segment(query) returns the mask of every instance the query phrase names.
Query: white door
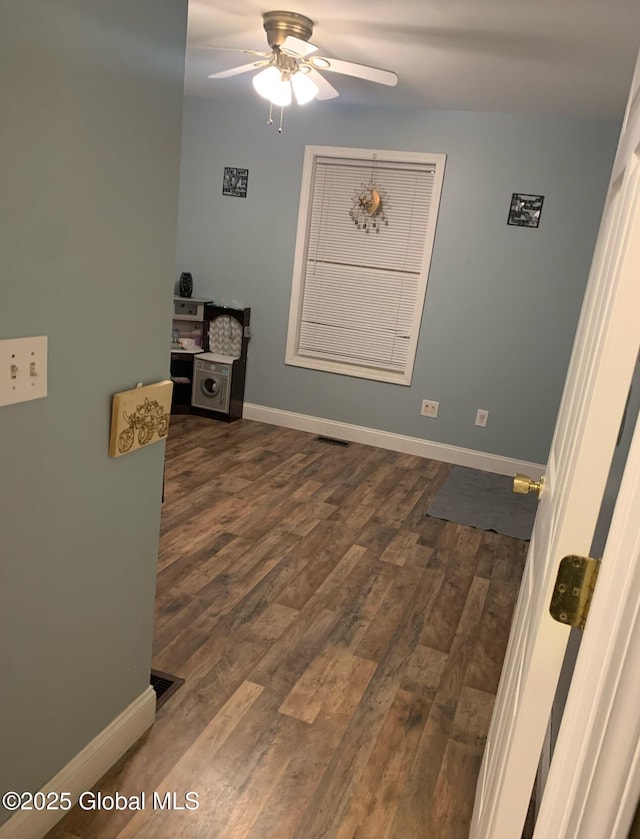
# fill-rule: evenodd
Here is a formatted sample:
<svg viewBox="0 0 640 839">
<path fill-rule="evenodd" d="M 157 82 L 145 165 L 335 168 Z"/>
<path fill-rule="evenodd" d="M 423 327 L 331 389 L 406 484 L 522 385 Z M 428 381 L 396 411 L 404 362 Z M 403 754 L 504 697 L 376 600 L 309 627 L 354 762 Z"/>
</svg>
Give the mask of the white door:
<svg viewBox="0 0 640 839">
<path fill-rule="evenodd" d="M 470 839 L 520 839 L 570 628 L 553 621 L 548 609 L 559 562 L 567 554 L 588 555 L 638 349 L 640 313 L 640 198 L 638 150 L 640 146 L 640 60 L 635 74 L 607 198 L 552 444 L 538 509 L 477 788 Z"/>
<path fill-rule="evenodd" d="M 574 672 L 562 722 L 536 824 L 535 839 L 626 839 L 640 793 L 640 714 L 638 708 L 640 681 L 640 489 L 640 422 L 638 418 L 605 548 L 599 576 Z M 637 265 L 640 265 L 640 241 L 637 246 Z"/>
</svg>

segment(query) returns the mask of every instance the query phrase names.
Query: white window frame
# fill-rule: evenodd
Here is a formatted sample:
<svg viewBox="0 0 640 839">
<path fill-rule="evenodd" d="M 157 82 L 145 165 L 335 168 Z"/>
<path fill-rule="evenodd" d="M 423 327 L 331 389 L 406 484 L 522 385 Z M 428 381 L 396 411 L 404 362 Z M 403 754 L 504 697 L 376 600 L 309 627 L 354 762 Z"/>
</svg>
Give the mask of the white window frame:
<svg viewBox="0 0 640 839">
<path fill-rule="evenodd" d="M 305 150 L 295 252 L 285 363 L 290 365 L 384 382 L 410 386 L 412 378 L 429 273 L 441 196 L 446 158 L 445 154 L 322 146 L 306 146 Z M 317 158 L 328 158 L 376 161 L 378 163 L 407 163 L 428 165 L 434 168 L 434 183 L 421 267 L 408 347 L 406 368 L 402 373 L 333 360 L 309 357 L 298 352 L 304 291 L 304 279 L 306 267 L 315 171 Z M 347 223 L 351 224 L 348 214 L 350 207 L 345 207 L 345 218 Z"/>
</svg>

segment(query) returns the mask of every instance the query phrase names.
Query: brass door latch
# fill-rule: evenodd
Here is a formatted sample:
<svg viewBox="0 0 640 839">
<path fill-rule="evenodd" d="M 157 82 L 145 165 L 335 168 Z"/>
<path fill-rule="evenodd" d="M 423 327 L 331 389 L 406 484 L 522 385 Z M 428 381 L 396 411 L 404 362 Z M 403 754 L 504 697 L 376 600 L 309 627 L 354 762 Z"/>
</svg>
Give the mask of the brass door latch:
<svg viewBox="0 0 640 839">
<path fill-rule="evenodd" d="M 536 481 L 521 473 L 515 473 L 513 481 L 513 493 L 522 494 L 534 493 L 539 498 L 543 488 L 544 482 L 544 476 L 541 477 L 540 480 Z"/>
</svg>

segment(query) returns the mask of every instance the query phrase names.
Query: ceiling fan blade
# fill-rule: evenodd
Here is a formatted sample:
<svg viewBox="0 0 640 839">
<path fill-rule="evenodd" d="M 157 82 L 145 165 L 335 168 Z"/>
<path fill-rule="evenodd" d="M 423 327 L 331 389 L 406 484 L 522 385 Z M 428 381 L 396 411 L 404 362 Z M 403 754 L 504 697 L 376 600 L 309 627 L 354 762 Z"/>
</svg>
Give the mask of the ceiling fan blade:
<svg viewBox="0 0 640 839">
<path fill-rule="evenodd" d="M 370 81 L 390 86 L 395 86 L 398 82 L 398 76 L 394 72 L 351 62 L 336 59 L 317 56 L 313 56 L 307 60 L 314 68 L 357 77 Z"/>
<path fill-rule="evenodd" d="M 331 99 L 337 97 L 339 93 L 324 77 L 320 72 L 312 68 L 306 75 L 318 86 L 319 92 L 315 98 L 319 100 Z"/>
<path fill-rule="evenodd" d="M 286 37 L 282 44 L 280 45 L 280 49 L 285 52 L 293 55 L 297 57 L 305 57 L 310 54 L 317 51 L 318 47 L 306 41 L 290 35 Z"/>
<path fill-rule="evenodd" d="M 268 65 L 270 62 L 266 59 L 258 61 L 232 68 L 228 70 L 222 71 L 214 74 L 210 74 L 207 78 L 214 79 L 219 79 L 231 77 L 240 74 Z"/>
<path fill-rule="evenodd" d="M 245 54 L 268 57 L 272 54 L 271 50 L 267 51 L 263 51 L 251 49 L 233 48 L 220 46 L 204 45 L 194 45 L 194 50 L 203 50 L 240 52 Z"/>
</svg>

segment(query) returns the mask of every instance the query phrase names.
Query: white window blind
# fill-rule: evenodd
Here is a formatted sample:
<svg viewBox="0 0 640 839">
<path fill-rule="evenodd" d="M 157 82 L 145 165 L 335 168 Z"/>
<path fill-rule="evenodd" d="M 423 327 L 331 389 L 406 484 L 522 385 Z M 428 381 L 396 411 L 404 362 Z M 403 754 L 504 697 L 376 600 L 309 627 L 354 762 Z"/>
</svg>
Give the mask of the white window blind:
<svg viewBox="0 0 640 839">
<path fill-rule="evenodd" d="M 388 159 L 395 153 L 358 152 L 360 158 L 342 155 L 313 154 L 301 203 L 301 223 L 299 227 L 287 359 L 288 363 L 406 384 L 410 383 L 426 286 L 426 280 L 442 178 L 443 156 L 415 155 L 412 161 L 406 153 L 397 153 L 399 160 Z M 367 230 L 357 228 L 349 216 L 355 198 L 371 180 L 380 192 L 387 224 L 381 226 L 375 216 L 367 219 Z"/>
</svg>

